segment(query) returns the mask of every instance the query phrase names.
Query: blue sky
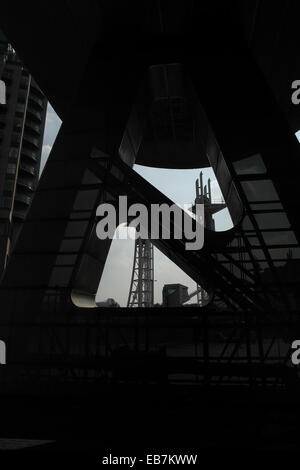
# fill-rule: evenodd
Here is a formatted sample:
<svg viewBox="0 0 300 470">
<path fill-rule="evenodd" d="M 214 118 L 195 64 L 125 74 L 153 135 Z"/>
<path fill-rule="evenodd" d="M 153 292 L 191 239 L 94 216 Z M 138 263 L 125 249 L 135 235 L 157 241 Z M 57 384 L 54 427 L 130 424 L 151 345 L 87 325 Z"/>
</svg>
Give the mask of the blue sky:
<svg viewBox="0 0 300 470">
<path fill-rule="evenodd" d="M 130 239 L 114 239 L 104 270 L 103 276 L 99 287 L 96 299 L 100 301 L 109 298 L 113 298 L 122 306 L 126 306 L 130 284 L 134 250 L 134 241 Z M 175 170 L 152 168 L 135 165 L 134 169 L 157 188 L 179 205 L 190 204 L 195 200 L 195 181 L 199 174 L 200 169 L 184 170 Z M 195 283 L 181 270 L 158 250 L 154 249 L 155 302 L 161 302 L 163 285 L 169 283 L 181 283 L 187 286 L 190 292 L 195 291 Z M 49 103 L 48 107 L 41 164 L 41 173 L 46 162 L 60 127 L 62 123 Z M 216 230 L 226 230 L 232 226 L 227 208 L 215 216 Z M 214 199 L 220 199 L 221 195 L 213 170 L 208 168 L 203 170 L 205 184 L 210 177 L 212 182 L 212 195 Z"/>
</svg>

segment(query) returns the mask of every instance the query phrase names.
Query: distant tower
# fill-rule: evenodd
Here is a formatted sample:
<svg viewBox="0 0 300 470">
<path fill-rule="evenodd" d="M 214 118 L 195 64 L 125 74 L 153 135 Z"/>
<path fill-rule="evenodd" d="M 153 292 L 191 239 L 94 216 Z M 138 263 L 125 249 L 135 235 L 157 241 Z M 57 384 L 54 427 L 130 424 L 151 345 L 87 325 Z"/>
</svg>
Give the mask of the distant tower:
<svg viewBox="0 0 300 470">
<path fill-rule="evenodd" d="M 212 200 L 211 189 L 211 181 L 209 177 L 207 185 L 203 186 L 203 172 L 201 171 L 199 176 L 199 180 L 197 177 L 195 184 L 196 192 L 195 204 L 204 204 L 205 212 L 204 210 L 205 217 L 204 224 L 205 228 L 211 230 L 215 230 L 215 222 L 213 218 L 213 215 L 226 207 L 225 201 L 222 198 L 218 201 Z M 197 284 L 197 305 L 203 306 L 207 298 L 207 293 L 201 286 Z M 191 209 L 195 212 L 195 206 Z"/>
<path fill-rule="evenodd" d="M 128 300 L 127 307 L 153 307 L 154 301 L 154 279 L 153 246 L 150 240 L 146 240 L 139 238 L 135 240 L 135 248 L 133 268 L 130 289 Z"/>
</svg>

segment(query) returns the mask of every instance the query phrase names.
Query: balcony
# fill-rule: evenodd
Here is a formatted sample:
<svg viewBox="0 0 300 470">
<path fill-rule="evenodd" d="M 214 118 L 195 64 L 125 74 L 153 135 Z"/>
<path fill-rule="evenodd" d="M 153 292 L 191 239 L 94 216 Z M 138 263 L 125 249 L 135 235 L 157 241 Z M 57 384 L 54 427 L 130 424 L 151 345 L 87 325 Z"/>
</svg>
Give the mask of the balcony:
<svg viewBox="0 0 300 470">
<path fill-rule="evenodd" d="M 34 176 L 36 174 L 36 170 L 33 166 L 26 164 L 22 162 L 20 164 L 20 170 L 21 170 L 26 173 Z"/>
</svg>

